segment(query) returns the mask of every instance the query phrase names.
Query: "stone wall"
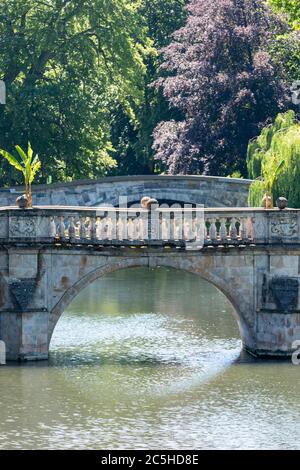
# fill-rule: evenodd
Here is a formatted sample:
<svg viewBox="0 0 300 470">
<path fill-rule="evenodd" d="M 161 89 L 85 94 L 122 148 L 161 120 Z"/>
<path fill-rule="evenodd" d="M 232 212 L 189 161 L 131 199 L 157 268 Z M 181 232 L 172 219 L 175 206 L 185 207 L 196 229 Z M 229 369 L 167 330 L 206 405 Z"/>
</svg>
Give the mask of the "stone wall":
<svg viewBox="0 0 300 470">
<path fill-rule="evenodd" d="M 66 183 L 57 183 L 50 185 L 36 185 L 33 189 L 33 205 L 95 206 L 118 205 L 120 196 L 127 196 L 129 204 L 139 202 L 142 196 L 154 197 L 160 201 L 169 201 L 185 203 L 203 204 L 207 207 L 247 207 L 247 203 L 250 180 L 246 180 L 217 177 L 193 176 L 130 176 L 126 177 L 105 178 L 98 180 L 85 180 Z M 15 205 L 16 197 L 23 193 L 23 189 L 18 187 L 7 189 L 0 189 L 0 206 Z"/>
<path fill-rule="evenodd" d="M 16 208 L 0 208 L 0 339 L 6 343 L 8 360 L 24 360 L 47 359 L 50 340 L 57 321 L 71 302 L 85 287 L 98 278 L 116 270 L 143 266 L 153 268 L 162 266 L 191 272 L 212 283 L 224 294 L 231 303 L 239 326 L 244 348 L 258 356 L 290 356 L 295 348 L 295 342 L 300 340 L 300 210 L 288 209 L 282 211 L 246 208 L 212 208 L 203 210 L 204 220 L 208 220 L 210 226 L 203 245 L 198 249 L 185 249 L 165 243 L 165 239 L 144 240 L 140 244 L 129 237 L 117 244 L 113 240 L 107 244 L 103 238 L 93 238 L 92 229 L 87 239 L 72 230 L 77 211 L 80 219 L 94 219 L 98 209 L 42 207 L 23 211 Z M 216 221 L 224 220 L 240 221 L 242 228 L 238 238 L 236 224 L 230 222 L 231 229 L 224 235 L 216 235 Z M 250 223 L 251 239 L 243 229 L 245 217 Z M 56 232 L 56 218 L 64 228 Z M 65 229 L 64 220 L 70 220 L 69 229 Z M 116 213 L 125 212 L 115 208 Z"/>
<path fill-rule="evenodd" d="M 274 247 L 271 253 L 269 248 L 232 248 L 224 251 L 207 249 L 199 253 L 194 253 L 152 250 L 115 250 L 93 251 L 85 249 L 66 249 L 57 247 L 45 249 L 23 248 L 18 247 L 8 252 L 0 248 L 0 338 L 5 341 L 7 348 L 7 358 L 11 360 L 25 359 L 30 360 L 47 359 L 49 343 L 54 329 L 60 317 L 70 303 L 85 287 L 98 278 L 116 270 L 143 266 L 152 268 L 164 266 L 191 272 L 207 280 L 220 289 L 231 303 L 233 308 L 233 313 L 238 323 L 244 348 L 257 355 L 280 356 L 291 355 L 294 341 L 300 340 L 300 308 L 299 287 L 300 279 L 299 268 L 300 252 L 299 248 L 286 249 Z"/>
</svg>

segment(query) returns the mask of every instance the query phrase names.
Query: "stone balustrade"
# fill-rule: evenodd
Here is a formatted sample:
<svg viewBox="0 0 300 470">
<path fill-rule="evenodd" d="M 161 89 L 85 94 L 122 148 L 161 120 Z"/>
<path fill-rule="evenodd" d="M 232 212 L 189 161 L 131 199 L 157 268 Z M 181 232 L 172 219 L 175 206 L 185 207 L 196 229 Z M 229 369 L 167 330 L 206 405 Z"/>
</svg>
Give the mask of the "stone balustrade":
<svg viewBox="0 0 300 470">
<path fill-rule="evenodd" d="M 139 246 L 150 245 L 169 244 L 181 246 L 191 241 L 198 242 L 198 246 L 216 246 L 287 243 L 299 243 L 300 210 L 277 210 L 226 208 L 211 209 L 181 208 L 170 208 L 158 207 L 150 211 L 139 208 L 110 208 L 52 207 L 37 207 L 25 210 L 10 207 L 0 208 L 0 243 L 30 243 L 34 242 L 62 244 L 113 245 L 134 245 Z"/>
<path fill-rule="evenodd" d="M 257 356 L 291 356 L 300 337 L 300 210 L 286 209 L 282 211 L 247 208 L 207 208 L 200 210 L 194 208 L 152 207 L 151 211 L 139 208 L 122 209 L 49 206 L 23 210 L 12 207 L 0 207 L 0 339 L 6 343 L 8 360 L 39 360 L 48 358 L 50 341 L 57 321 L 72 301 L 84 288 L 97 279 L 117 270 L 138 267 L 167 267 L 191 272 L 210 282 L 223 292 L 231 304 L 240 329 L 244 348 Z"/>
</svg>

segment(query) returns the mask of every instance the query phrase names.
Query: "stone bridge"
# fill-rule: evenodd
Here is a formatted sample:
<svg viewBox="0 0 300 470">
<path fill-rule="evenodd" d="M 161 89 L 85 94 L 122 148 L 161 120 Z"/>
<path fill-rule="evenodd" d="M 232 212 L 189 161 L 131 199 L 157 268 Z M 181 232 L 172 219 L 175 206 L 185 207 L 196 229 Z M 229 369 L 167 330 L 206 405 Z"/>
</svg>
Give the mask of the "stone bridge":
<svg viewBox="0 0 300 470">
<path fill-rule="evenodd" d="M 204 209 L 202 223 L 198 224 L 194 209 L 190 209 L 192 216 L 187 223 L 182 217 L 181 210 L 155 208 L 151 211 L 140 209 L 126 209 L 67 207 L 45 207 L 23 210 L 11 207 L 0 208 L 0 339 L 6 343 L 8 360 L 34 360 L 47 359 L 52 334 L 59 319 L 73 299 L 90 283 L 108 273 L 124 268 L 164 266 L 190 272 L 209 281 L 221 291 L 231 303 L 245 349 L 256 356 L 288 356 L 292 353 L 294 340 L 300 340 L 300 305 L 299 292 L 300 270 L 300 210 L 232 209 L 228 208 Z M 167 214 L 170 223 L 166 230 L 163 217 Z M 156 232 L 152 229 L 155 220 Z"/>
<path fill-rule="evenodd" d="M 66 183 L 57 183 L 50 185 L 38 185 L 34 187 L 33 196 L 33 205 L 93 206 L 112 205 L 119 206 L 119 197 L 126 195 L 130 204 L 139 202 L 143 196 L 150 196 L 160 201 L 185 203 L 202 204 L 208 207 L 246 207 L 247 203 L 250 180 L 234 179 L 219 177 L 195 176 L 130 176 L 124 177 L 103 178 L 99 180 L 85 180 Z M 7 206 L 14 205 L 16 196 L 23 194 L 24 189 L 19 186 L 7 189 L 0 189 L 0 206 Z"/>
</svg>

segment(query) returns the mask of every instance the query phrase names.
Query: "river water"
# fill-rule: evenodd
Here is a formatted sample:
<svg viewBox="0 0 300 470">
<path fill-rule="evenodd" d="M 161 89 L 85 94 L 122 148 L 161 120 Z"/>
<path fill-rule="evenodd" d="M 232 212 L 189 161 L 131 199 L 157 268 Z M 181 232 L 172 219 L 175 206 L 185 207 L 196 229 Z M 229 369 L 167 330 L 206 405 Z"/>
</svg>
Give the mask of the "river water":
<svg viewBox="0 0 300 470">
<path fill-rule="evenodd" d="M 9 365 L 0 368 L 0 449 L 229 449 L 300 449 L 300 368 L 285 362 L 271 362 L 255 361 L 240 354 L 241 345 L 237 325 L 229 302 L 213 286 L 191 274 L 163 268 L 152 270 L 138 268 L 113 273 L 97 281 L 80 294 L 58 322 L 51 344 L 51 357 L 49 362 L 20 365 Z"/>
</svg>

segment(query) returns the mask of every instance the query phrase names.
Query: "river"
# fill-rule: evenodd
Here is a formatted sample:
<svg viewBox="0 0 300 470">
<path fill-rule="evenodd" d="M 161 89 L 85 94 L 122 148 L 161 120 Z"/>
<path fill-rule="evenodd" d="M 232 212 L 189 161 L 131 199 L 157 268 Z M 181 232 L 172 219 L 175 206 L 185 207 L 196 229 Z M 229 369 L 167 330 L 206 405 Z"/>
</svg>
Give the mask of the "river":
<svg viewBox="0 0 300 470">
<path fill-rule="evenodd" d="M 164 268 L 152 270 L 138 268 L 110 274 L 92 284 L 79 295 L 58 322 L 51 344 L 51 356 L 48 362 L 16 365 L 10 364 L 0 368 L 0 449 L 300 449 L 300 367 L 293 366 L 290 362 L 256 361 L 241 353 L 241 345 L 238 328 L 230 303 L 212 285 L 191 274 Z"/>
</svg>

